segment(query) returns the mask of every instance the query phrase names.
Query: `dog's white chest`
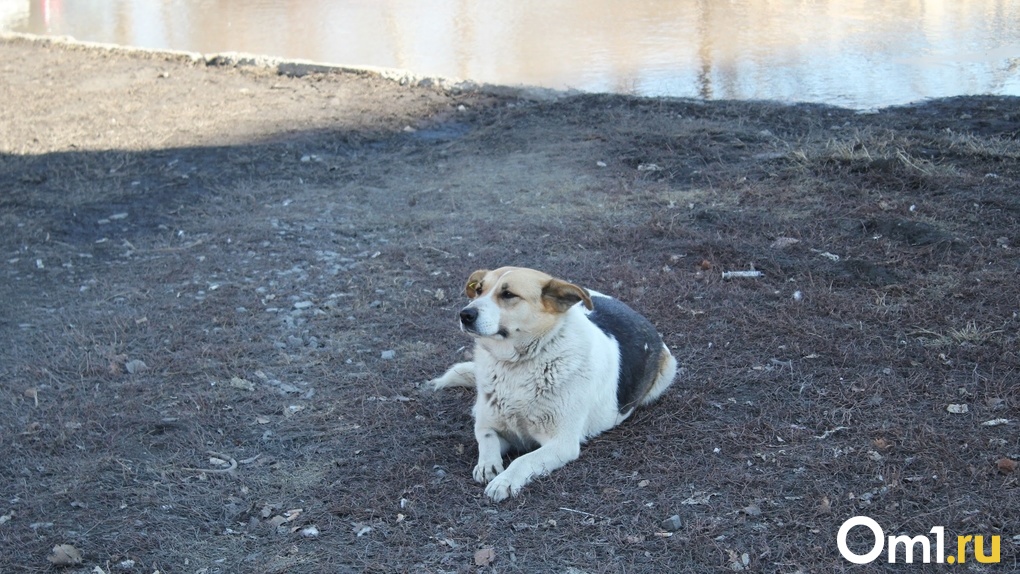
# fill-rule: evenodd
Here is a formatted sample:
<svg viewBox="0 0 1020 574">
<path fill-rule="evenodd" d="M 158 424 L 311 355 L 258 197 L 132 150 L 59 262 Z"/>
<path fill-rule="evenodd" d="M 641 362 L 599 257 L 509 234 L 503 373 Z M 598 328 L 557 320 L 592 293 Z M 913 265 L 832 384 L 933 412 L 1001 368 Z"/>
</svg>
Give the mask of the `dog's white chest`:
<svg viewBox="0 0 1020 574">
<path fill-rule="evenodd" d="M 550 360 L 522 365 L 497 362 L 489 365 L 478 381 L 478 406 L 488 410 L 491 417 L 505 431 L 527 441 L 534 441 L 543 436 L 547 436 L 553 431 L 556 420 L 564 411 L 565 386 L 569 384 L 570 379 L 577 376 L 575 366 L 566 364 L 563 358 L 555 358 Z"/>
</svg>

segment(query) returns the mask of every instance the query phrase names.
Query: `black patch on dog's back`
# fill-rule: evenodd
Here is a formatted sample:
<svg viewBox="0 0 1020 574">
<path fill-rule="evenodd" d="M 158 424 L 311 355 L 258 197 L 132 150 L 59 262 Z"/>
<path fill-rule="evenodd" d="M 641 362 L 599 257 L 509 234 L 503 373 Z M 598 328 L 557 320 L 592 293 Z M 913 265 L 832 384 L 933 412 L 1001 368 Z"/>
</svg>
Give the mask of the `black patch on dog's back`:
<svg viewBox="0 0 1020 574">
<path fill-rule="evenodd" d="M 620 362 L 617 398 L 619 413 L 624 414 L 633 409 L 645 396 L 653 385 L 658 372 L 659 360 L 664 347 L 660 336 L 651 322 L 620 301 L 611 297 L 592 294 L 593 310 L 586 316 L 601 330 L 617 342 L 620 353 Z"/>
</svg>

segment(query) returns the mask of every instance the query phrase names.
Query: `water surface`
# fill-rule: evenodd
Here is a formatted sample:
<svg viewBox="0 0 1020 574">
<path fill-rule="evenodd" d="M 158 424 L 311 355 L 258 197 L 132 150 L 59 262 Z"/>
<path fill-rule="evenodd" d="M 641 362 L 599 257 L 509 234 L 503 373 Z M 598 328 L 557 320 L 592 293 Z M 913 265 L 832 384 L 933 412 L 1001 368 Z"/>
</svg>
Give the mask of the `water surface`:
<svg viewBox="0 0 1020 574">
<path fill-rule="evenodd" d="M 724 99 L 765 99 L 820 102 L 862 108 L 906 103 L 926 98 L 970 94 L 1020 94 L 1020 0 L 555 0 L 75 0 L 0 0 L 0 29 L 144 47 L 204 52 L 238 51 L 340 64 L 403 68 L 418 73 L 489 82 L 624 93 Z"/>
</svg>

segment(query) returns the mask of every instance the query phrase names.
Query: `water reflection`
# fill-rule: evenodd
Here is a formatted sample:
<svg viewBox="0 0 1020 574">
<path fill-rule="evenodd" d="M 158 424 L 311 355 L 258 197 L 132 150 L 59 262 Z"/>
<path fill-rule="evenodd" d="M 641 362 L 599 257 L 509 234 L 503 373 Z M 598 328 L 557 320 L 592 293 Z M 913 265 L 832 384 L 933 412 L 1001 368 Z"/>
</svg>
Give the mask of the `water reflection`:
<svg viewBox="0 0 1020 574">
<path fill-rule="evenodd" d="M 69 35 L 84 40 L 205 52 L 240 51 L 347 64 L 405 68 L 420 73 L 494 82 L 654 95 L 823 102 L 862 107 L 900 103 L 931 97 L 975 93 L 1020 94 L 1020 2 L 1009 0 L 521 0 L 163 0 L 0 0 L 0 28 L 40 34 Z"/>
</svg>

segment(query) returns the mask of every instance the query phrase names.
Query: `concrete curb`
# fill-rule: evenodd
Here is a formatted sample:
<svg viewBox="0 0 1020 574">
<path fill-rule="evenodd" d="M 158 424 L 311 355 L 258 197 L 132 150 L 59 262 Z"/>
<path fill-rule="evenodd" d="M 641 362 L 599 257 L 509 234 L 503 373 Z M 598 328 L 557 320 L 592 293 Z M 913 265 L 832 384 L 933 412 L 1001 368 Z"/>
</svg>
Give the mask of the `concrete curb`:
<svg viewBox="0 0 1020 574">
<path fill-rule="evenodd" d="M 463 93 L 468 92 L 533 101 L 552 101 L 585 93 L 577 90 L 558 90 L 535 86 L 515 86 L 492 84 L 439 76 L 423 76 L 408 70 L 384 67 L 343 65 L 296 59 L 286 59 L 269 56 L 238 52 L 226 52 L 207 54 L 186 51 L 123 46 L 114 44 L 76 40 L 69 36 L 43 36 L 31 34 L 10 32 L 0 32 L 0 42 L 21 42 L 45 45 L 53 45 L 73 49 L 97 50 L 136 56 L 162 57 L 181 60 L 211 67 L 250 67 L 270 70 L 282 75 L 297 77 L 313 74 L 355 74 L 372 76 L 414 87 L 432 88 L 451 93 Z"/>
</svg>

